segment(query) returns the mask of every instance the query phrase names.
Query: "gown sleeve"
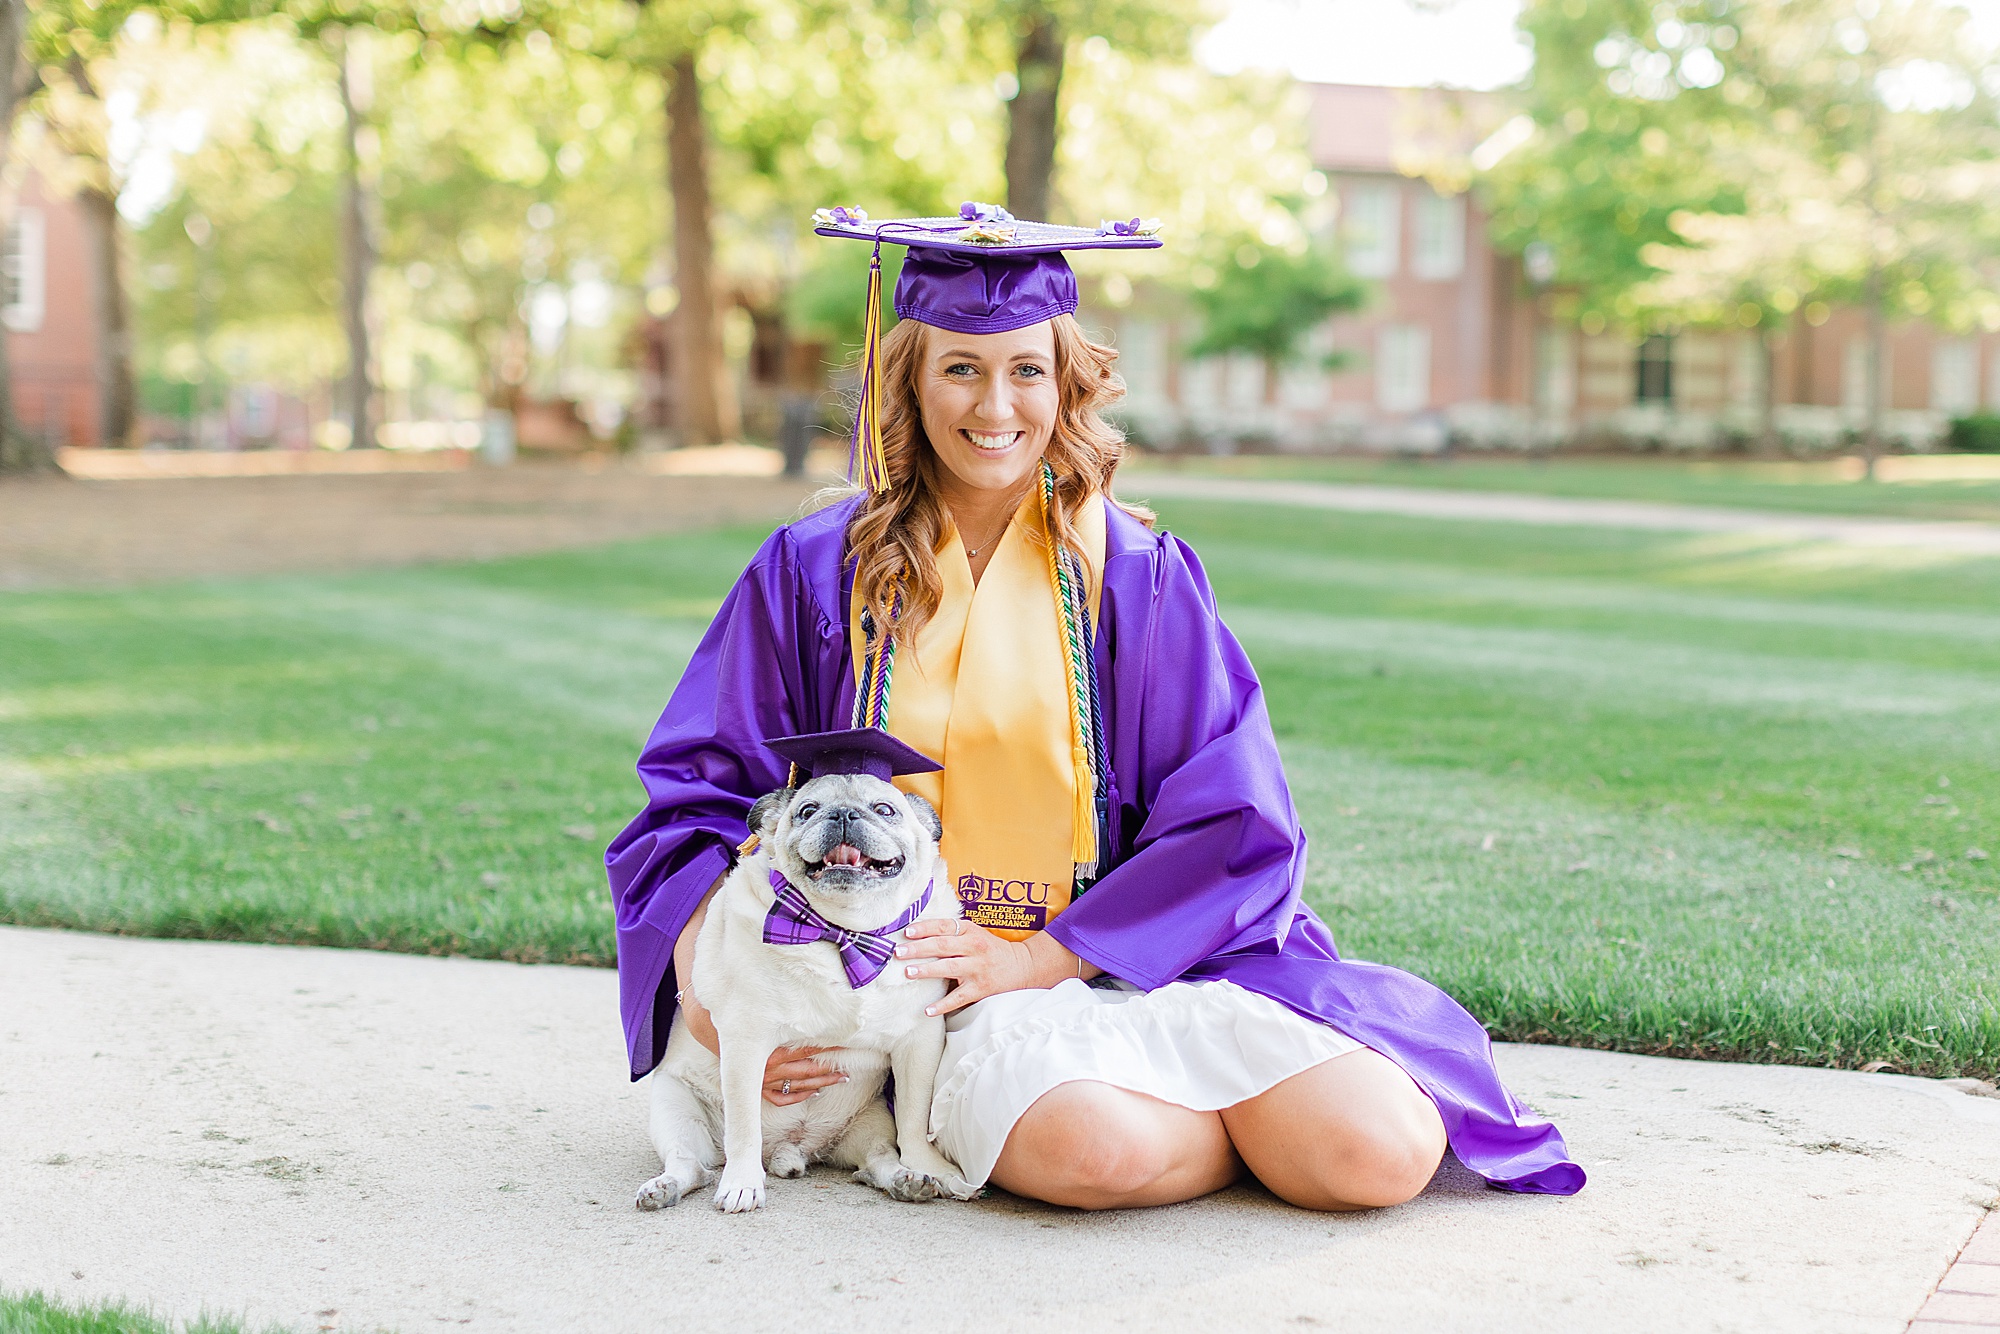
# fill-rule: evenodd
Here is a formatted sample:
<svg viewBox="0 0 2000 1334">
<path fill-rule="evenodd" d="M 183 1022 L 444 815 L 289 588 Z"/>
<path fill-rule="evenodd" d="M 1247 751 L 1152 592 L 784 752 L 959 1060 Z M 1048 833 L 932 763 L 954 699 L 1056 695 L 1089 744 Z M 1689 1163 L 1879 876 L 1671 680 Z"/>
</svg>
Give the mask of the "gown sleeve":
<svg viewBox="0 0 2000 1334">
<path fill-rule="evenodd" d="M 1167 984 L 1210 956 L 1227 953 L 1277 953 L 1283 948 L 1303 878 L 1306 845 L 1283 771 L 1259 681 L 1244 651 L 1220 619 L 1211 588 L 1193 551 L 1166 534 L 1154 550 L 1107 563 L 1104 631 L 1099 644 L 1100 680 L 1107 684 L 1107 726 L 1118 792 L 1116 827 L 1134 828 L 1115 867 L 1049 924 L 1049 934 L 1091 963 L 1146 990 Z"/>
<path fill-rule="evenodd" d="M 663 1051 L 674 1009 L 673 947 L 704 895 L 733 864 L 734 848 L 748 836 L 746 816 L 756 797 L 783 786 L 788 770 L 762 743 L 765 739 L 819 730 L 823 689 L 813 659 L 830 632 L 787 529 L 779 529 L 763 546 L 720 607 L 641 754 L 637 770 L 647 797 L 645 808 L 610 844 L 605 859 L 615 906 L 622 1012 L 634 1080 L 652 1070 Z"/>
</svg>

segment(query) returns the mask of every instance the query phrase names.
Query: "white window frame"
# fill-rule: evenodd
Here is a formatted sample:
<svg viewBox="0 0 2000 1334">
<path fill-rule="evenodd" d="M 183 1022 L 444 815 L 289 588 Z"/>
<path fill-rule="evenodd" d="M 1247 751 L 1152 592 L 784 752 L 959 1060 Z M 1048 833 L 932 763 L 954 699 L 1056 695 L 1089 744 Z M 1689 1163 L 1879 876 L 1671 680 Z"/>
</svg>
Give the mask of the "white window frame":
<svg viewBox="0 0 2000 1334">
<path fill-rule="evenodd" d="M 1381 328 L 1377 335 L 1375 374 L 1377 407 L 1385 413 L 1404 414 L 1423 411 L 1430 406 L 1430 329 L 1420 325 L 1392 324 Z"/>
<path fill-rule="evenodd" d="M 0 324 L 16 333 L 34 333 L 41 329 L 46 313 L 46 216 L 41 208 L 21 207 L 6 229 L 4 249 L 0 249 L 0 293 L 9 298 L 0 308 Z"/>
<path fill-rule="evenodd" d="M 1869 410 L 1870 388 L 1868 384 L 1869 360 L 1868 338 L 1864 335 L 1856 334 L 1848 338 L 1843 348 L 1841 387 L 1842 408 L 1848 412 L 1864 414 Z M 1878 383 L 1886 386 L 1890 381 L 1888 376 L 1889 346 L 1885 338 L 1883 348 L 1883 365 L 1877 368 Z M 1882 406 L 1887 407 L 1886 398 Z"/>
<path fill-rule="evenodd" d="M 1932 347 L 1930 401 L 1932 409 L 1956 416 L 1971 413 L 1979 407 L 1979 346 L 1973 339 L 1947 339 L 1936 342 Z"/>
<path fill-rule="evenodd" d="M 1442 195 L 1431 189 L 1417 193 L 1414 210 L 1411 265 L 1413 276 L 1423 280 L 1446 281 L 1458 278 L 1465 268 L 1466 220 L 1465 195 Z"/>
<path fill-rule="evenodd" d="M 1400 262 L 1401 202 L 1402 190 L 1398 182 L 1362 180 L 1349 183 L 1343 192 L 1343 211 L 1342 230 L 1346 267 L 1358 278 L 1385 279 L 1395 276 Z"/>
<path fill-rule="evenodd" d="M 1535 340 L 1534 401 L 1537 412 L 1546 420 L 1566 420 L 1575 408 L 1577 397 L 1576 357 L 1571 333 L 1567 328 L 1548 326 L 1538 332 Z"/>
</svg>

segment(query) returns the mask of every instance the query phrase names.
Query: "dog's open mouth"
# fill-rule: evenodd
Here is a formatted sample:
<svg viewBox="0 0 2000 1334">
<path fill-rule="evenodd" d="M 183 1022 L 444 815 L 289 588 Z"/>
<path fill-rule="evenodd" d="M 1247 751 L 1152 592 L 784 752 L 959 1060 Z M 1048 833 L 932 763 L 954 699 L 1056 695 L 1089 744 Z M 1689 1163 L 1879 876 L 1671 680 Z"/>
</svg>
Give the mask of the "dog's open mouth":
<svg viewBox="0 0 2000 1334">
<path fill-rule="evenodd" d="M 850 844 L 840 844 L 829 850 L 821 861 L 806 863 L 808 877 L 816 881 L 830 871 L 839 871 L 846 877 L 892 878 L 901 872 L 905 859 L 900 856 L 886 860 L 870 859 Z"/>
</svg>

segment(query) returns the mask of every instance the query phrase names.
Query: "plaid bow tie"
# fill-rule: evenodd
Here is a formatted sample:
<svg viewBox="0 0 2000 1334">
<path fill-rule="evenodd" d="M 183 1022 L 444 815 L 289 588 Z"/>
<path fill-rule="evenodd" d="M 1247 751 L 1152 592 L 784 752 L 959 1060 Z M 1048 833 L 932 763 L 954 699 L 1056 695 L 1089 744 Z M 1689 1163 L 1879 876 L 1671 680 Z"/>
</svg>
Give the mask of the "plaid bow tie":
<svg viewBox="0 0 2000 1334">
<path fill-rule="evenodd" d="M 835 925 L 817 913 L 804 896 L 776 870 L 771 871 L 771 884 L 777 900 L 764 919 L 763 941 L 774 944 L 805 944 L 827 939 L 836 944 L 851 988 L 862 988 L 880 975 L 894 956 L 894 945 L 886 938 L 915 922 L 927 904 L 931 893 L 928 885 L 922 897 L 894 922 L 871 931 L 854 931 Z"/>
</svg>

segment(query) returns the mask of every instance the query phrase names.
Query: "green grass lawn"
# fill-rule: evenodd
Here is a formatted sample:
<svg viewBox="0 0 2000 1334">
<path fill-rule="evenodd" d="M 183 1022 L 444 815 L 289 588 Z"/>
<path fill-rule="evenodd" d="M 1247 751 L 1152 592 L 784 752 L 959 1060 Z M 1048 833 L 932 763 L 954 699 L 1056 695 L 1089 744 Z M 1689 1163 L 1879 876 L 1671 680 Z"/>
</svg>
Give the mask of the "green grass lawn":
<svg viewBox="0 0 2000 1334">
<path fill-rule="evenodd" d="M 1235 477 L 1517 492 L 1564 497 L 1631 500 L 1841 515 L 2000 521 L 2000 479 L 1861 483 L 1842 474 L 1843 461 L 1808 462 L 1644 457 L 1560 457 L 1538 460 L 1519 457 L 1469 456 L 1405 458 L 1254 455 L 1226 456 L 1142 456 L 1138 468 Z M 1143 482 L 1135 475 L 1126 489 L 1143 495 Z"/>
<path fill-rule="evenodd" d="M 1415 968 L 1459 996 L 1500 1036 L 1708 1056 L 1992 1076 L 2000 1058 L 2000 564 L 1908 552 L 1773 546 L 1742 538 L 1464 524 L 1229 505 L 1173 504 L 1165 517 L 1203 553 L 1228 616 L 1260 667 L 1312 845 L 1310 894 L 1350 953 Z M 0 596 L 0 920 L 156 934 L 288 941 L 608 964 L 613 940 L 600 848 L 638 805 L 635 753 L 717 601 L 761 534 L 742 529 L 531 558 L 396 572 Z"/>
<path fill-rule="evenodd" d="M 0 1294 L 0 1334 L 244 1334 L 247 1327 L 238 1321 L 224 1317 L 204 1316 L 186 1324 L 156 1316 L 149 1310 L 120 1303 L 90 1304 L 70 1303 L 36 1292 L 23 1295 Z"/>
</svg>

